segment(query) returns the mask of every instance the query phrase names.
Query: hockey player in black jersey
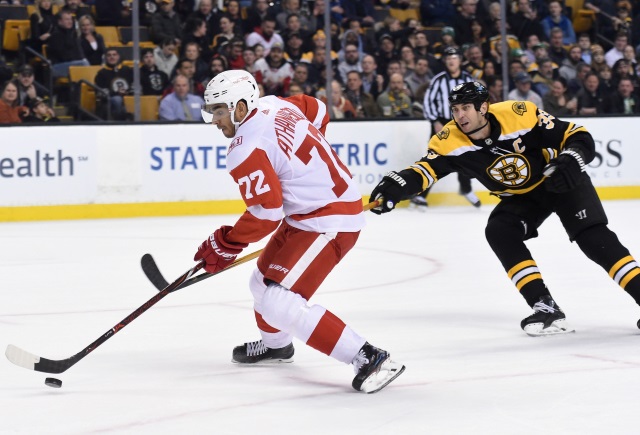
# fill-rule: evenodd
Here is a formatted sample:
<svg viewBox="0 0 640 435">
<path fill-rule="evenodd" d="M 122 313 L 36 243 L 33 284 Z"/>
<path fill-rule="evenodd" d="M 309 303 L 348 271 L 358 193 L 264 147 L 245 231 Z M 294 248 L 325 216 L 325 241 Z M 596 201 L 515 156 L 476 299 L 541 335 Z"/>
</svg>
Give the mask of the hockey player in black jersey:
<svg viewBox="0 0 640 435">
<path fill-rule="evenodd" d="M 527 101 L 506 101 L 489 106 L 487 89 L 480 82 L 470 82 L 455 86 L 449 98 L 453 120 L 431 138 L 426 156 L 408 168 L 386 175 L 372 192 L 370 201 L 384 198 L 382 205 L 372 210 L 376 214 L 390 212 L 398 202 L 430 186 L 451 172 L 461 172 L 476 179 L 501 200 L 490 215 L 485 231 L 486 238 L 511 280 L 535 312 L 520 323 L 526 334 L 534 336 L 574 332 L 566 321 L 564 313 L 553 299 L 531 254 L 524 242 L 538 235 L 537 229 L 553 212 L 558 215 L 571 241 L 575 241 L 586 256 L 599 265 L 640 305 L 640 266 L 608 227 L 608 220 L 600 200 L 586 171 L 586 166 L 595 156 L 595 146 L 592 136 L 584 127 L 558 119 Z"/>
</svg>

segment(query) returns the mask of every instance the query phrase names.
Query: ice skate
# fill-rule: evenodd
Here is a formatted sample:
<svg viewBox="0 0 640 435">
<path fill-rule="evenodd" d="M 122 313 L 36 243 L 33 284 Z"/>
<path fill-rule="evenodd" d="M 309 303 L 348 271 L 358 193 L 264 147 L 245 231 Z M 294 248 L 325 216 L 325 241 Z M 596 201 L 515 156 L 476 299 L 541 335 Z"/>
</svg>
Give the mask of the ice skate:
<svg viewBox="0 0 640 435">
<path fill-rule="evenodd" d="M 259 365 L 268 364 L 289 363 L 293 362 L 294 348 L 291 343 L 283 348 L 275 349 L 267 348 L 261 340 L 252 342 L 233 348 L 232 361 L 233 363 L 244 364 L 254 364 Z"/>
<path fill-rule="evenodd" d="M 575 332 L 575 331 L 566 321 L 566 316 L 550 295 L 546 295 L 541 297 L 539 301 L 535 303 L 533 307 L 535 313 L 522 320 L 521 325 L 522 329 L 530 336 L 541 336 Z"/>
<path fill-rule="evenodd" d="M 460 192 L 460 196 L 461 195 L 475 207 L 478 208 L 481 206 L 481 201 L 473 191 L 471 191 L 467 193 Z"/>
<path fill-rule="evenodd" d="M 379 391 L 394 380 L 405 370 L 405 366 L 391 360 L 389 353 L 381 349 L 377 348 L 366 342 L 352 361 L 356 375 L 352 383 L 354 389 L 368 394 L 375 393 Z"/>
<path fill-rule="evenodd" d="M 428 204 L 425 198 L 419 195 L 414 195 L 410 200 L 410 204 L 411 208 L 416 208 L 421 210 L 419 211 L 425 211 L 428 206 Z"/>
</svg>

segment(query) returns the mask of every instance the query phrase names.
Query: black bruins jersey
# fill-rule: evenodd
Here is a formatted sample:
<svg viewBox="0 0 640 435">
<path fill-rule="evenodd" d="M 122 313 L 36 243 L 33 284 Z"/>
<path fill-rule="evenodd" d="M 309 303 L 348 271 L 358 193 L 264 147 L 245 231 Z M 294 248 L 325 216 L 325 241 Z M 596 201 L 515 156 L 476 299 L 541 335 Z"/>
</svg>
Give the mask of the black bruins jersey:
<svg viewBox="0 0 640 435">
<path fill-rule="evenodd" d="M 491 125 L 490 137 L 480 140 L 472 140 L 459 129 L 454 121 L 447 123 L 440 132 L 432 137 L 429 143 L 427 155 L 403 172 L 406 176 L 410 170 L 417 172 L 422 178 L 422 191 L 451 172 L 459 172 L 476 179 L 495 195 L 502 196 L 528 193 L 544 181 L 543 168 L 568 145 L 579 148 L 588 163 L 593 159 L 595 151 L 593 139 L 584 127 L 561 120 L 536 107 L 533 103 L 526 101 L 507 101 L 490 105 L 488 119 Z"/>
</svg>

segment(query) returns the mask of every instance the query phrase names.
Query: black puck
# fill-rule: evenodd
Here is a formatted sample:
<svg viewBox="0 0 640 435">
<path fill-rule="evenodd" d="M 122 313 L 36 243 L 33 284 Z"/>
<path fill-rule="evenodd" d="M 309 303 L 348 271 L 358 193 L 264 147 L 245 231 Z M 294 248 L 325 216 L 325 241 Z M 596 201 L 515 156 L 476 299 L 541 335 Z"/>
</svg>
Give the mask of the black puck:
<svg viewBox="0 0 640 435">
<path fill-rule="evenodd" d="M 53 388 L 60 388 L 62 385 L 62 381 L 58 379 L 49 377 L 45 379 L 45 385 L 46 385 Z"/>
<path fill-rule="evenodd" d="M 637 326 L 640 330 L 640 318 L 637 323 Z"/>
</svg>

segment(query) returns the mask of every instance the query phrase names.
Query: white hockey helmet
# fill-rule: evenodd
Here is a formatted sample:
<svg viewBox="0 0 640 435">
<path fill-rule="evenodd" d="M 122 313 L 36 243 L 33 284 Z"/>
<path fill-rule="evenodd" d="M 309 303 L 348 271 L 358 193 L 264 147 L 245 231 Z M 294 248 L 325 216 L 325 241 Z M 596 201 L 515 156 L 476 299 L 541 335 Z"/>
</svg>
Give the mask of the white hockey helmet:
<svg viewBox="0 0 640 435">
<path fill-rule="evenodd" d="M 218 74 L 208 82 L 204 95 L 205 104 L 202 109 L 202 115 L 205 122 L 210 124 L 214 119 L 213 105 L 225 104 L 229 109 L 231 120 L 237 128 L 239 124 L 234 117 L 235 108 L 240 100 L 244 100 L 248 108 L 248 113 L 251 113 L 258 105 L 260 91 L 252 74 L 244 70 L 230 70 Z"/>
</svg>

